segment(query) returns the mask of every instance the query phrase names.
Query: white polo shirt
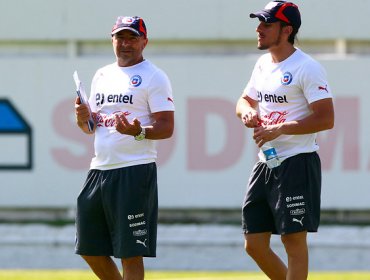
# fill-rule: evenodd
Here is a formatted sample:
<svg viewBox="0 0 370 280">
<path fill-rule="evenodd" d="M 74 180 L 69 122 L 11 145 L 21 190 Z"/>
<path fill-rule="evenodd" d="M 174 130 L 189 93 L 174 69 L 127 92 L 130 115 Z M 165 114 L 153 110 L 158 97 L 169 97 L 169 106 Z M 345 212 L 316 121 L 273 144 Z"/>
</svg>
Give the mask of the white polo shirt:
<svg viewBox="0 0 370 280">
<path fill-rule="evenodd" d="M 309 104 L 318 100 L 333 97 L 327 81 L 325 72 L 322 66 L 308 55 L 297 48 L 294 53 L 285 60 L 279 63 L 273 63 L 272 58 L 270 53 L 262 55 L 257 62 L 252 73 L 251 78 L 243 92 L 243 96 L 248 96 L 258 102 L 258 107 L 260 116 L 265 124 L 274 124 L 287 122 L 295 120 L 300 120 L 306 117 L 311 113 L 309 109 Z M 306 153 L 318 150 L 316 139 L 317 133 L 312 134 L 298 135 L 282 135 L 271 141 L 272 146 L 276 149 L 278 156 L 282 160 L 300 153 Z M 259 156 L 262 161 L 266 161 L 263 155 L 260 151 Z"/>
<path fill-rule="evenodd" d="M 142 62 L 131 67 L 119 67 L 116 62 L 99 69 L 96 73 L 92 81 L 89 103 L 92 111 L 97 113 L 97 125 L 94 144 L 95 152 L 95 156 L 91 162 L 90 168 L 104 170 L 154 162 L 157 156 L 156 145 L 156 141 L 147 139 L 140 141 L 136 141 L 133 136 L 121 134 L 115 130 L 115 114 L 123 112 L 130 123 L 135 117 L 140 121 L 142 126 L 151 125 L 153 121 L 150 114 L 162 111 L 175 111 L 174 105 L 171 84 L 166 74 L 147 59 Z"/>
</svg>

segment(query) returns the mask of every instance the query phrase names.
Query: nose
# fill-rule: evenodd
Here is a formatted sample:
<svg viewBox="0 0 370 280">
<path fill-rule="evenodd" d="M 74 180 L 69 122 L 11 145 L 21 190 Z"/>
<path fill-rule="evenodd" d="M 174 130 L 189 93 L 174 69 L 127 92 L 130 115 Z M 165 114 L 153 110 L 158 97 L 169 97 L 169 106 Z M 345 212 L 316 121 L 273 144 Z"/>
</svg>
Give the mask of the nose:
<svg viewBox="0 0 370 280">
<path fill-rule="evenodd" d="M 121 44 L 122 46 L 126 46 L 130 44 L 130 40 L 127 38 L 122 38 Z"/>
<path fill-rule="evenodd" d="M 261 32 L 261 29 L 262 23 L 259 23 L 257 27 L 256 26 L 256 31 L 257 33 Z"/>
</svg>

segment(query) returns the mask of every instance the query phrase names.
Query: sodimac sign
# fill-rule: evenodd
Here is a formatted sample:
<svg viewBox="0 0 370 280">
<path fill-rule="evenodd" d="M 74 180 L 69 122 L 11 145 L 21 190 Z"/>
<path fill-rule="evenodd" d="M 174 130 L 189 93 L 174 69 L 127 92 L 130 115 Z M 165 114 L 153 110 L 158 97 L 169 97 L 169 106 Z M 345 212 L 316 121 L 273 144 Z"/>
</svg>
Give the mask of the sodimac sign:
<svg viewBox="0 0 370 280">
<path fill-rule="evenodd" d="M 204 58 L 159 57 L 156 63 L 167 72 L 172 83 L 176 108 L 174 136 L 168 140 L 158 141 L 159 153 L 158 161 L 160 206 L 170 208 L 240 208 L 250 172 L 257 159 L 257 149 L 249 129 L 245 128 L 235 114 L 235 105 L 250 75 L 255 59 L 242 57 Z M 0 207 L 74 207 L 76 198 L 84 182 L 93 153 L 93 136 L 84 135 L 75 124 L 74 108 L 75 88 L 71 76 L 75 68 L 92 70 L 79 72 L 86 82 L 98 65 L 104 65 L 105 61 L 86 60 L 58 62 L 60 66 L 51 76 L 49 70 L 55 64 L 54 60 L 38 61 L 34 75 L 29 75 L 28 69 L 34 67 L 35 61 L 11 60 L 11 64 L 24 79 L 23 83 L 10 83 L 4 91 L 32 130 L 32 149 L 33 161 L 32 168 L 25 170 L 0 170 L 2 176 Z M 322 207 L 333 209 L 368 209 L 370 194 L 370 151 L 369 144 L 370 130 L 366 121 L 370 95 L 366 94 L 367 87 L 363 81 L 369 61 L 365 60 L 350 61 L 324 61 L 335 100 L 335 126 L 332 130 L 319 133 L 317 138 L 323 171 Z M 348 78 L 348 66 L 357 71 Z M 13 76 L 3 71 L 4 78 L 11 80 Z M 14 154 L 24 152 L 24 148 L 15 150 Z"/>
</svg>

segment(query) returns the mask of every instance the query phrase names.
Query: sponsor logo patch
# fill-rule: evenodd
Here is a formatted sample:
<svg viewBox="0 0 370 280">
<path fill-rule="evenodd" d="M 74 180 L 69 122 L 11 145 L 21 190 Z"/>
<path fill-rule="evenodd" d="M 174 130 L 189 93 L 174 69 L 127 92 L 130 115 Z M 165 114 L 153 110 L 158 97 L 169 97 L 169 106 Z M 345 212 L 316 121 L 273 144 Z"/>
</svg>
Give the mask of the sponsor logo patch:
<svg viewBox="0 0 370 280">
<path fill-rule="evenodd" d="M 142 84 L 142 79 L 140 75 L 133 75 L 135 76 L 131 77 L 130 81 L 130 85 L 134 87 L 136 87 L 140 86 L 141 82 Z"/>
<path fill-rule="evenodd" d="M 290 215 L 294 215 L 296 216 L 305 214 L 305 208 L 298 208 L 296 209 L 290 210 Z"/>
<path fill-rule="evenodd" d="M 143 236 L 147 234 L 147 230 L 145 229 L 141 230 L 139 230 L 133 231 L 133 236 L 134 236 L 138 237 Z"/>
<path fill-rule="evenodd" d="M 284 85 L 288 85 L 292 82 L 293 78 L 291 73 L 289 72 L 285 72 L 281 78 L 281 84 Z"/>
</svg>

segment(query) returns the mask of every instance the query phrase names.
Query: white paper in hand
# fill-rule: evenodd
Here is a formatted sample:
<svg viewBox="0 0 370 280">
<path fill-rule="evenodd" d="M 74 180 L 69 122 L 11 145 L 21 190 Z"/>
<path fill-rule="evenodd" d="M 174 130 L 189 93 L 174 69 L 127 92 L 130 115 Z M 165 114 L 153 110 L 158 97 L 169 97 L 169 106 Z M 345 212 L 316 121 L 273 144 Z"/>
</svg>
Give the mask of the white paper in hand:
<svg viewBox="0 0 370 280">
<path fill-rule="evenodd" d="M 84 88 L 78 76 L 78 74 L 76 70 L 73 74 L 73 76 L 76 86 L 76 92 L 81 102 L 82 103 L 87 105 L 90 113 L 90 118 L 88 121 L 88 127 L 89 131 L 92 131 L 94 126 L 94 120 L 93 120 L 87 96 Z"/>
</svg>

